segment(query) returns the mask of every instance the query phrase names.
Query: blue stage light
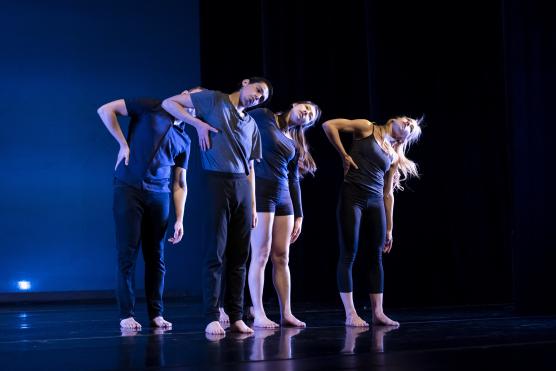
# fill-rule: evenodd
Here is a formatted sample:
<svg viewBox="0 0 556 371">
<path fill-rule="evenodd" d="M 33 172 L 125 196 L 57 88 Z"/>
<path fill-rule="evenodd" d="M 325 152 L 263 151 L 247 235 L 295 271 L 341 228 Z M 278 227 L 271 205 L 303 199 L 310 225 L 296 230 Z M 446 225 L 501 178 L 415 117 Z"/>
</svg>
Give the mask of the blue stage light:
<svg viewBox="0 0 556 371">
<path fill-rule="evenodd" d="M 31 287 L 31 283 L 28 281 L 18 281 L 18 283 L 17 284 L 19 289 L 23 291 L 29 290 Z"/>
</svg>

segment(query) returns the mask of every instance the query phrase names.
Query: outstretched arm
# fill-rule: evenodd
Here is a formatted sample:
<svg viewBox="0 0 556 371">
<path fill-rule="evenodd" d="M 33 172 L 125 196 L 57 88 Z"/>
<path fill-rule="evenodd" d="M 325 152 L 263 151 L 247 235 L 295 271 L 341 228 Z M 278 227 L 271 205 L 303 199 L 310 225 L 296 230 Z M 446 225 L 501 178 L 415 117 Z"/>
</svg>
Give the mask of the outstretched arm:
<svg viewBox="0 0 556 371">
<path fill-rule="evenodd" d="M 383 251 L 388 254 L 391 251 L 393 243 L 393 220 L 394 198 L 394 177 L 397 176 L 397 171 L 398 165 L 395 161 L 391 166 L 388 172 L 387 172 L 383 191 L 384 197 L 384 201 L 386 217 L 386 239 Z"/>
<path fill-rule="evenodd" d="M 110 134 L 114 137 L 120 146 L 115 167 L 116 168 L 123 159 L 126 166 L 129 162 L 129 147 L 120 125 L 117 119 L 117 115 L 124 116 L 128 116 L 128 112 L 125 103 L 124 99 L 120 99 L 105 104 L 98 108 L 97 112 Z"/>
<path fill-rule="evenodd" d="M 181 93 L 183 94 L 176 95 L 166 99 L 162 103 L 162 107 L 169 113 L 176 118 L 183 121 L 192 126 L 197 130 L 201 150 L 207 150 L 211 147 L 209 131 L 217 133 L 219 131 L 201 120 L 192 115 L 187 109 L 195 109 L 189 93 Z"/>
<path fill-rule="evenodd" d="M 372 123 L 367 120 L 362 119 L 350 120 L 338 118 L 340 119 L 334 119 L 324 122 L 322 126 L 328 139 L 341 156 L 344 170 L 344 175 L 346 175 L 351 165 L 358 170 L 358 167 L 346 151 L 341 141 L 339 133 L 342 132 L 347 132 L 352 133 L 357 137 L 366 136 L 372 127 Z"/>
<path fill-rule="evenodd" d="M 176 221 L 174 225 L 174 233 L 172 237 L 167 240 L 173 244 L 176 244 L 180 242 L 183 236 L 183 221 L 184 211 L 187 194 L 186 169 L 180 167 L 176 167 L 174 171 L 173 190 L 173 199 L 176 216 Z"/>
</svg>

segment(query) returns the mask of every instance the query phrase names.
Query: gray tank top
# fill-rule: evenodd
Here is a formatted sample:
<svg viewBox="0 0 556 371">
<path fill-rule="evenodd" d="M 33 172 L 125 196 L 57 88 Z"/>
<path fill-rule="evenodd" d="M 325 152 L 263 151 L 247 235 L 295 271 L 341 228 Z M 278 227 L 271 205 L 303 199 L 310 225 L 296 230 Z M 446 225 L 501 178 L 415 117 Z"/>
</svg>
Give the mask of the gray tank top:
<svg viewBox="0 0 556 371">
<path fill-rule="evenodd" d="M 354 185 L 367 193 L 382 197 L 384 185 L 384 177 L 391 165 L 392 159 L 384 151 L 374 138 L 374 123 L 373 125 L 373 132 L 369 136 L 359 139 L 354 139 L 351 149 L 349 154 L 358 167 L 356 170 L 352 165 L 344 178 L 344 182 Z"/>
</svg>

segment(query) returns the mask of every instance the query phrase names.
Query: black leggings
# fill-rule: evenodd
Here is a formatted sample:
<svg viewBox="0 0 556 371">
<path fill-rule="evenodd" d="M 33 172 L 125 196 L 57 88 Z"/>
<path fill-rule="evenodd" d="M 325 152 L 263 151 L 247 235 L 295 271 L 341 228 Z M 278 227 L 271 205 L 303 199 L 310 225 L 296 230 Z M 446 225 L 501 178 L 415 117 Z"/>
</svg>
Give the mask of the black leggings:
<svg viewBox="0 0 556 371">
<path fill-rule="evenodd" d="M 386 234 L 386 220 L 383 196 L 371 195 L 348 183 L 343 183 L 341 190 L 337 211 L 340 253 L 337 268 L 337 280 L 339 291 L 343 293 L 353 292 L 352 269 L 358 247 L 361 246 L 366 249 L 370 249 L 370 260 L 367 265 L 369 270 L 368 293 L 383 293 L 383 276 L 382 255 Z"/>
</svg>

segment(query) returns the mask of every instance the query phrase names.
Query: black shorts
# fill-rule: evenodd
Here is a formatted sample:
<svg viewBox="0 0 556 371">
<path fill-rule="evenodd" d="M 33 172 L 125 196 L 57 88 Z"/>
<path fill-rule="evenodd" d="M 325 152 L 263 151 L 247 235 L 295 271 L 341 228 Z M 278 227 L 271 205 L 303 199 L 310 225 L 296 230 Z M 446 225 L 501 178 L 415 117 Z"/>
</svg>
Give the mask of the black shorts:
<svg viewBox="0 0 556 371">
<path fill-rule="evenodd" d="M 277 182 L 262 178 L 256 178 L 256 204 L 257 212 L 273 212 L 277 216 L 293 215 L 294 213 L 293 206 L 289 190 L 289 187 L 281 185 Z"/>
</svg>

